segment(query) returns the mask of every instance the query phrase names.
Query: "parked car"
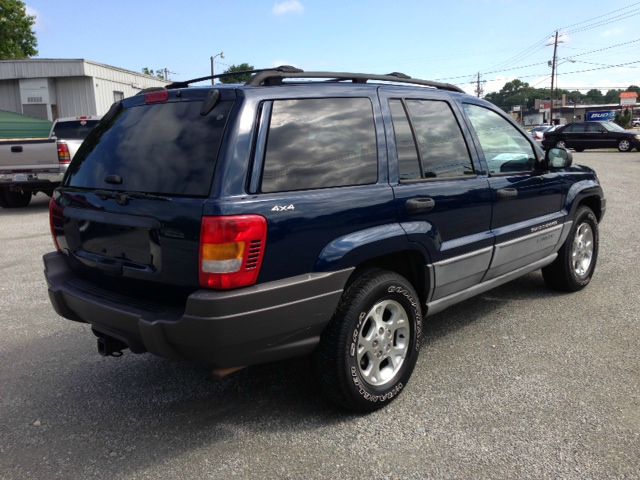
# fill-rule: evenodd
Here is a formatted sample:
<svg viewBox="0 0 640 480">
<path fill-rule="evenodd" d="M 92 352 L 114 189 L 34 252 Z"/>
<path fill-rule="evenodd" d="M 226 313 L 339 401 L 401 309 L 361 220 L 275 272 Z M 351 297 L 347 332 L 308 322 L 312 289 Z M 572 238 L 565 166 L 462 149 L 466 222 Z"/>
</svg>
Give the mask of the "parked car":
<svg viewBox="0 0 640 480">
<path fill-rule="evenodd" d="M 311 72 L 282 67 L 255 72 L 247 84 L 188 88 L 188 81 L 119 101 L 86 139 L 49 204 L 54 251 L 43 256 L 50 300 L 60 316 L 92 325 L 101 355 L 121 355 L 123 350 L 208 362 L 219 376 L 248 365 L 313 353 L 316 378 L 326 396 L 339 405 L 357 411 L 370 411 L 387 404 L 405 389 L 420 350 L 424 317 L 540 268 L 549 287 L 567 291 L 581 290 L 592 278 L 598 254 L 598 226 L 607 206 L 595 171 L 574 164 L 567 150 L 552 148 L 543 154 L 524 130 L 498 108 L 451 85 L 415 79 L 402 74 L 370 75 L 357 73 Z"/>
<path fill-rule="evenodd" d="M 72 117 L 59 118 L 54 122 L 49 136 L 57 139 L 60 145 L 64 145 L 71 160 L 72 159 L 83 141 L 100 120 L 100 116 L 78 116 Z"/>
<path fill-rule="evenodd" d="M 81 117 L 63 118 L 54 121 L 48 138 L 10 139 L 0 139 L 0 207 L 7 208 L 25 207 L 30 203 L 32 196 L 41 191 L 50 196 L 55 188 L 59 185 L 70 162 L 84 139 L 98 122 L 100 117 L 80 116 Z"/>
<path fill-rule="evenodd" d="M 632 119 L 632 127 L 640 127 L 640 117 L 637 117 Z"/>
<path fill-rule="evenodd" d="M 640 135 L 635 132 L 626 130 L 612 122 L 604 121 L 593 121 L 589 122 L 584 122 L 570 123 L 551 132 L 545 132 L 542 144 L 544 148 L 556 147 L 565 148 L 572 148 L 579 152 L 586 149 L 603 148 L 618 148 L 619 151 L 626 152 L 630 151 L 634 148 L 640 148 Z"/>
<path fill-rule="evenodd" d="M 544 133 L 553 131 L 558 127 L 555 125 L 545 125 L 537 127 L 530 130 L 530 134 L 538 146 L 542 147 L 542 141 L 544 137 Z"/>
</svg>

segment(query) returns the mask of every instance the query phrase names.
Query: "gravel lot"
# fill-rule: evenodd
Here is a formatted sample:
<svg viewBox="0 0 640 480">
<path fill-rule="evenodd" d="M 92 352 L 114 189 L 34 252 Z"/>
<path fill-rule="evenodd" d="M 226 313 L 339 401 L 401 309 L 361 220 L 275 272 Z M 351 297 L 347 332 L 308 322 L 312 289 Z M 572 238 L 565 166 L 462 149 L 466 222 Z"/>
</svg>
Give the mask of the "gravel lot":
<svg viewBox="0 0 640 480">
<path fill-rule="evenodd" d="M 602 225 L 599 265 L 590 287 L 578 293 L 565 296 L 546 290 L 538 272 L 460 304 L 428 320 L 427 339 L 410 384 L 398 400 L 384 410 L 362 417 L 346 415 L 329 407 L 318 397 L 306 358 L 251 368 L 221 382 L 209 380 L 205 367 L 127 353 L 121 358 L 100 358 L 88 327 L 58 318 L 50 306 L 42 273 L 41 255 L 51 250 L 46 197 L 38 196 L 29 208 L 18 211 L 0 210 L 0 478 L 320 478 L 638 478 L 640 474 L 640 202 L 640 153 L 593 152 L 574 155 L 575 161 L 597 168 L 608 199 L 608 210 Z"/>
</svg>

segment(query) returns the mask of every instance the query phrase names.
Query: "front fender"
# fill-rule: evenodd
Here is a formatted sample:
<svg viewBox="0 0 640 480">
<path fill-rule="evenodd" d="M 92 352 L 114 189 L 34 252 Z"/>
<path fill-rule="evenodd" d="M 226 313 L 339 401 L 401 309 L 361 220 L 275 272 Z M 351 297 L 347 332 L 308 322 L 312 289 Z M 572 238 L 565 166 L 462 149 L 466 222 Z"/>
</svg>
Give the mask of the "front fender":
<svg viewBox="0 0 640 480">
<path fill-rule="evenodd" d="M 424 254 L 417 245 L 409 241 L 405 232 L 399 223 L 392 223 L 369 228 L 351 233 L 335 239 L 324 247 L 319 256 L 315 266 L 315 271 L 327 271 L 338 270 L 359 265 L 374 258 L 409 250 L 416 250 L 424 259 Z"/>
<path fill-rule="evenodd" d="M 569 188 L 566 199 L 565 208 L 568 213 L 570 218 L 573 218 L 578 206 L 582 200 L 588 197 L 597 197 L 602 208 L 604 205 L 604 196 L 602 188 L 598 181 L 594 179 L 589 179 L 576 182 Z"/>
</svg>

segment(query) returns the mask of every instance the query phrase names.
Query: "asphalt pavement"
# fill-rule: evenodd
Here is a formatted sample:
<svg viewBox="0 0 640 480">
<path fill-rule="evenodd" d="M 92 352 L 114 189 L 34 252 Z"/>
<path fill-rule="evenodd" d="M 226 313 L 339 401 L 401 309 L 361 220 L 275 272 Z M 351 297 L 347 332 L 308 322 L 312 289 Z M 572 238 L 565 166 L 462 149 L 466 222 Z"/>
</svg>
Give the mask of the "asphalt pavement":
<svg viewBox="0 0 640 480">
<path fill-rule="evenodd" d="M 600 257 L 593 281 L 583 292 L 562 295 L 546 289 L 539 271 L 453 307 L 427 320 L 425 344 L 409 385 L 389 407 L 364 417 L 345 414 L 324 403 L 318 393 L 306 358 L 249 368 L 221 382 L 211 380 L 204 366 L 127 353 L 121 358 L 100 358 L 89 327 L 59 318 L 49 305 L 40 256 L 54 248 L 49 234 L 47 198 L 39 195 L 26 210 L 0 210 L 0 479 L 107 478 L 111 479 L 344 478 L 640 478 L 640 464 L 640 153 L 611 152 L 576 153 L 573 161 L 597 168 L 609 203 L 601 229 Z"/>
</svg>

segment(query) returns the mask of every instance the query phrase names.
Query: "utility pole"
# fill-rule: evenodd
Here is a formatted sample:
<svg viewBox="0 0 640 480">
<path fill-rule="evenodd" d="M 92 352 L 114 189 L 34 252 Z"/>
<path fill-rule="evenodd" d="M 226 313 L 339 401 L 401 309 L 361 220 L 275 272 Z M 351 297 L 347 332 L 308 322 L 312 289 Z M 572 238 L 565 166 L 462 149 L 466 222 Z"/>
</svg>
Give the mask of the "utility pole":
<svg viewBox="0 0 640 480">
<path fill-rule="evenodd" d="M 224 59 L 224 55 L 223 51 L 220 52 L 210 57 L 210 62 L 211 74 L 212 78 L 215 74 L 214 71 L 214 62 L 216 57 L 220 57 L 220 58 Z M 214 85 L 215 83 L 215 79 L 213 78 L 211 80 L 211 84 Z"/>
<path fill-rule="evenodd" d="M 476 93 L 478 98 L 480 98 L 483 92 L 483 90 L 481 86 L 480 76 L 480 72 L 478 72 L 477 75 L 477 80 Z"/>
<path fill-rule="evenodd" d="M 553 55 L 552 63 L 551 86 L 551 92 L 550 115 L 550 125 L 553 125 L 553 106 L 555 96 L 554 91 L 554 83 L 556 67 L 556 60 L 558 40 L 558 32 L 556 29 L 555 35 Z"/>
</svg>

